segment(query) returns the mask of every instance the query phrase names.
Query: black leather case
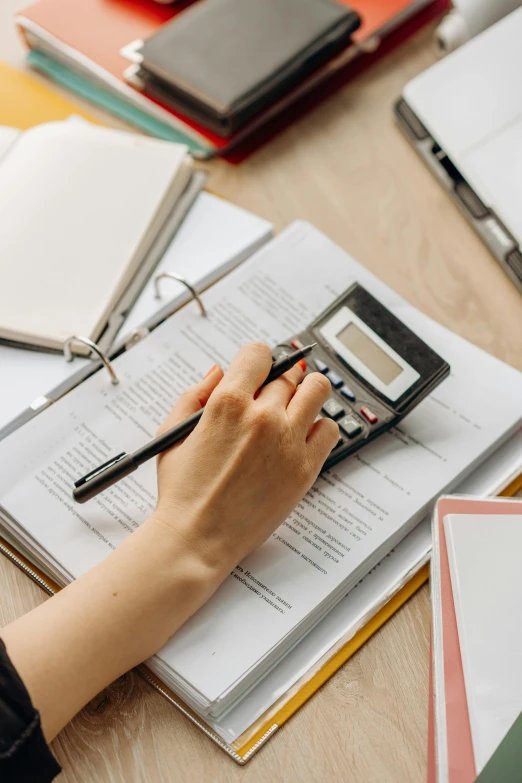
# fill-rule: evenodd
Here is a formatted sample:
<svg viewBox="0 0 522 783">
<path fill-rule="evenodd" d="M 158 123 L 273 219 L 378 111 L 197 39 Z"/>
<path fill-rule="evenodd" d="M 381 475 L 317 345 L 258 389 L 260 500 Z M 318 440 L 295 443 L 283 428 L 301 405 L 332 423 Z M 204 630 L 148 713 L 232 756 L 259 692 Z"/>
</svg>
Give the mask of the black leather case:
<svg viewBox="0 0 522 783">
<path fill-rule="evenodd" d="M 148 94 L 222 136 L 231 135 L 348 45 L 352 32 L 360 25 L 360 17 L 353 10 L 332 0 L 199 0 L 144 42 L 141 52 L 143 60 L 138 74 Z"/>
</svg>

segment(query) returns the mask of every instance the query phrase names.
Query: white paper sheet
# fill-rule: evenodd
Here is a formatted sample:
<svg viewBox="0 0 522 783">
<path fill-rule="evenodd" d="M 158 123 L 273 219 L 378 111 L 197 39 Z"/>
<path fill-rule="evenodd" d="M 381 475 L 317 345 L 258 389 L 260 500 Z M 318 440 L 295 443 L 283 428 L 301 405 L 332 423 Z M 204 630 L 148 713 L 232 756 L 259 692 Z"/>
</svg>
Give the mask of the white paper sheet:
<svg viewBox="0 0 522 783">
<path fill-rule="evenodd" d="M 447 515 L 444 523 L 453 593 L 476 766 L 479 774 L 522 710 L 522 567 L 522 515 L 462 515 Z"/>
</svg>

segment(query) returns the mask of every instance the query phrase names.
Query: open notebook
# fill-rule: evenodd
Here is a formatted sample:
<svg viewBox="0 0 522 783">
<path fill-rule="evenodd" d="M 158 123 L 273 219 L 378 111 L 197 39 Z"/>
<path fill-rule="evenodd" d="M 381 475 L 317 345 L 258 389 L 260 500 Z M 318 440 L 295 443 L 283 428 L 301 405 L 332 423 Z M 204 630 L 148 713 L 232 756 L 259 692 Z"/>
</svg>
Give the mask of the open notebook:
<svg viewBox="0 0 522 783">
<path fill-rule="evenodd" d="M 522 376 L 419 313 L 310 225 L 298 221 L 206 293 L 207 319 L 201 318 L 193 305 L 187 305 L 114 360 L 114 368 L 122 379 L 118 387 L 110 386 L 105 372 L 97 372 L 0 443 L 0 456 L 6 467 L 0 478 L 0 509 L 6 538 L 59 584 L 64 584 L 88 569 L 144 520 L 155 505 L 155 471 L 151 463 L 121 485 L 131 499 L 130 506 L 117 486 L 80 508 L 70 500 L 71 485 L 77 473 L 85 473 L 102 454 L 133 449 L 154 432 L 179 393 L 218 360 L 226 366 L 240 345 L 253 338 L 275 344 L 301 328 L 356 279 L 451 363 L 453 374 L 396 429 L 320 478 L 293 515 L 309 534 L 301 536 L 290 520 L 231 574 L 217 593 L 149 663 L 150 670 L 211 725 L 225 720 L 285 657 L 373 567 L 413 531 L 440 493 L 454 486 L 518 431 L 522 417 L 516 400 L 522 390 Z M 345 556 L 335 563 L 321 552 L 330 537 L 341 543 Z M 147 388 L 148 406 L 138 404 L 139 390 Z M 316 535 L 324 541 L 312 547 L 306 540 Z"/>
<path fill-rule="evenodd" d="M 0 340 L 51 350 L 61 350 L 67 338 L 78 334 L 109 345 L 121 323 L 118 305 L 138 275 L 142 274 L 152 250 L 165 232 L 173 231 L 170 219 L 173 209 L 191 180 L 193 165 L 185 146 L 141 137 L 125 132 L 105 129 L 73 117 L 65 121 L 47 123 L 24 131 L 0 126 Z M 52 182 L 52 199 L 48 195 Z"/>
</svg>

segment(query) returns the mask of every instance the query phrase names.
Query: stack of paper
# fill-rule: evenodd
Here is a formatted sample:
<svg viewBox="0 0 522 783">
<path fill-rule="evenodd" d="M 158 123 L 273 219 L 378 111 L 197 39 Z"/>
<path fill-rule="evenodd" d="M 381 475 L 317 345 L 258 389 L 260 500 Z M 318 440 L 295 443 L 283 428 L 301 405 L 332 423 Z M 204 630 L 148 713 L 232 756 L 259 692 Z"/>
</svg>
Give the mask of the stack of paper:
<svg viewBox="0 0 522 783">
<path fill-rule="evenodd" d="M 365 575 L 407 536 L 423 518 L 440 493 L 460 482 L 519 429 L 522 422 L 518 400 L 522 392 L 522 378 L 517 372 L 452 334 L 413 308 L 310 225 L 298 221 L 207 292 L 208 317 L 203 319 L 193 307 L 184 307 L 136 345 L 113 361 L 121 385 L 111 386 L 102 372 L 94 375 L 0 443 L 0 455 L 5 466 L 0 477 L 1 517 L 6 534 L 24 554 L 58 583 L 65 584 L 93 566 L 125 538 L 133 526 L 140 525 L 155 506 L 156 470 L 151 462 L 141 468 L 139 477 L 121 484 L 131 501 L 126 501 L 118 486 L 89 502 L 81 516 L 70 502 L 71 475 L 93 469 L 91 451 L 85 449 L 81 427 L 73 431 L 66 424 L 75 415 L 109 454 L 136 449 L 149 433 L 151 438 L 177 396 L 218 361 L 227 366 L 240 345 L 256 337 L 272 345 L 296 333 L 356 279 L 449 360 L 453 374 L 409 415 L 396 431 L 386 434 L 321 478 L 285 524 L 231 574 L 216 593 L 148 663 L 157 676 L 199 715 L 218 720 L 239 702 Z M 330 536 L 342 545 L 344 556 L 329 563 L 314 537 L 323 542 Z M 132 404 L 146 383 L 149 405 Z M 71 474 L 68 452 L 78 456 Z M 160 373 L 161 386 L 149 381 Z M 23 456 L 32 451 L 30 467 Z M 109 501 L 115 516 L 106 514 Z"/>
<path fill-rule="evenodd" d="M 471 783 L 477 778 L 482 783 L 493 781 L 519 781 L 522 775 L 522 685 L 522 625 L 519 620 L 522 603 L 522 570 L 520 566 L 522 547 L 522 501 L 512 500 L 481 501 L 464 498 L 444 498 L 437 504 L 433 527 L 434 549 L 432 567 L 433 635 L 433 672 L 434 746 L 432 779 L 438 783 Z"/>
</svg>

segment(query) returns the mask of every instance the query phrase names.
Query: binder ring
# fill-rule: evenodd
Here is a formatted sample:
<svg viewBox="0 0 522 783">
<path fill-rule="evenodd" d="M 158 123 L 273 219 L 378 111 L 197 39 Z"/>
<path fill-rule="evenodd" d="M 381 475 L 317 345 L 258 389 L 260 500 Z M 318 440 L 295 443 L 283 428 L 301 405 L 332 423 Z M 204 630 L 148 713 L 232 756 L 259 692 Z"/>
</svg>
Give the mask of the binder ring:
<svg viewBox="0 0 522 783">
<path fill-rule="evenodd" d="M 161 299 L 159 283 L 161 279 L 170 279 L 175 280 L 183 284 L 188 289 L 192 296 L 192 297 L 197 303 L 203 316 L 207 317 L 207 312 L 201 299 L 194 287 L 182 276 L 168 272 L 161 272 L 154 277 L 154 294 L 156 299 Z"/>
<path fill-rule="evenodd" d="M 71 346 L 74 343 L 82 343 L 98 356 L 110 375 L 111 383 L 115 385 L 119 384 L 119 380 L 111 362 L 95 342 L 86 337 L 74 335 L 67 339 L 64 344 L 64 355 L 67 362 L 71 362 L 74 357 Z"/>
</svg>

